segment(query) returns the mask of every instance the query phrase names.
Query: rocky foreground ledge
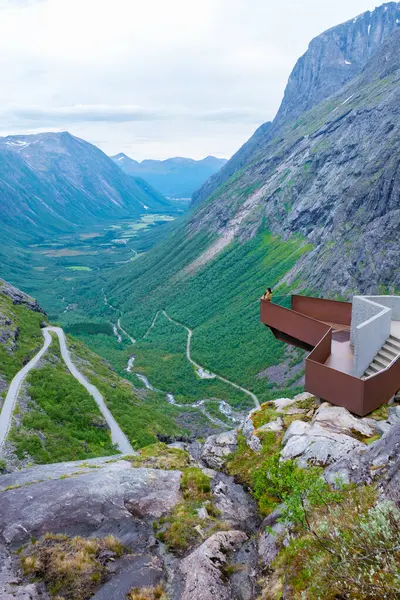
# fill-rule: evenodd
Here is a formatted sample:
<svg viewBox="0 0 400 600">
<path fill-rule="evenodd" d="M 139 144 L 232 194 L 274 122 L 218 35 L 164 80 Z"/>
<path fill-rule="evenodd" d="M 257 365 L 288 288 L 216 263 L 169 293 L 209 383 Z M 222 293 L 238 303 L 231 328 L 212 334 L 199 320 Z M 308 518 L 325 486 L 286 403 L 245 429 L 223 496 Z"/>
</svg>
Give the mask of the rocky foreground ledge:
<svg viewBox="0 0 400 600">
<path fill-rule="evenodd" d="M 226 472 L 232 461 L 257 461 L 265 449 L 265 440 L 278 440 L 281 460 L 296 460 L 301 467 L 316 465 L 323 467 L 325 480 L 333 483 L 339 475 L 343 481 L 362 485 L 376 482 L 383 496 L 400 502 L 400 406 L 383 407 L 369 418 L 358 419 L 343 409 L 322 403 L 307 393 L 291 399 L 281 399 L 262 405 L 261 409 L 252 412 L 238 429 L 208 438 L 203 445 L 159 444 L 142 451 L 139 456 L 114 457 L 36 467 L 0 476 L 0 597 L 4 600 L 74 599 L 119 600 L 249 600 L 272 597 L 273 581 L 265 577 L 289 533 L 280 520 L 280 509 L 275 510 L 263 521 L 249 492 Z M 49 556 L 58 558 L 58 565 L 49 565 Z M 76 573 L 75 582 L 69 581 L 66 573 Z M 260 581 L 267 585 L 269 593 L 264 592 Z M 291 598 L 280 590 L 281 597 Z"/>
</svg>

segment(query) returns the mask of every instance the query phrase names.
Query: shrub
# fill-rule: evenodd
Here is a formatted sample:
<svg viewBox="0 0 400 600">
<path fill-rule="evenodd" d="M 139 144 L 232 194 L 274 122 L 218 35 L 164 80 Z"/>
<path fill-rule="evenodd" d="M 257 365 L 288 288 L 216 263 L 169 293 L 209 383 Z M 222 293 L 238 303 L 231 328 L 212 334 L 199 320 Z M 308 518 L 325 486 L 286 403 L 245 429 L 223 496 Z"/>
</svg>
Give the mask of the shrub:
<svg viewBox="0 0 400 600">
<path fill-rule="evenodd" d="M 185 501 L 178 504 L 169 515 L 158 522 L 155 527 L 158 531 L 157 536 L 161 541 L 165 542 L 170 549 L 178 555 L 182 555 L 187 550 L 195 545 L 202 539 L 214 533 L 216 527 L 220 530 L 226 528 L 226 524 L 218 520 L 219 512 L 214 505 L 211 490 L 210 479 L 199 469 L 195 467 L 188 467 L 183 472 L 181 482 L 181 490 Z M 203 519 L 198 516 L 198 510 L 204 506 L 209 516 Z"/>
<path fill-rule="evenodd" d="M 305 598 L 309 600 L 333 600 L 339 598 L 346 600 L 398 600 L 400 585 L 400 510 L 393 501 L 376 501 L 376 491 L 372 488 L 367 486 L 346 491 L 341 503 L 332 506 L 328 504 L 311 515 L 302 535 L 291 541 L 289 545 L 278 558 L 276 567 L 282 569 L 290 598 L 297 600 Z"/>
<path fill-rule="evenodd" d="M 201 501 L 208 499 L 211 491 L 210 480 L 199 468 L 191 467 L 185 470 L 182 477 L 181 488 L 183 495 L 186 500 Z"/>
<path fill-rule="evenodd" d="M 307 469 L 301 469 L 293 460 L 281 461 L 279 453 L 275 453 L 263 461 L 261 465 L 254 473 L 254 494 L 260 505 L 264 510 L 273 508 L 275 503 L 284 503 L 283 520 L 289 523 L 307 526 L 308 511 L 314 507 L 340 501 L 341 491 L 332 491 L 329 486 L 322 478 L 323 469 L 316 467 L 311 467 Z"/>
<path fill-rule="evenodd" d="M 127 600 L 167 600 L 167 596 L 165 595 L 163 585 L 159 585 L 155 587 L 135 588 L 130 591 L 127 597 Z"/>
</svg>

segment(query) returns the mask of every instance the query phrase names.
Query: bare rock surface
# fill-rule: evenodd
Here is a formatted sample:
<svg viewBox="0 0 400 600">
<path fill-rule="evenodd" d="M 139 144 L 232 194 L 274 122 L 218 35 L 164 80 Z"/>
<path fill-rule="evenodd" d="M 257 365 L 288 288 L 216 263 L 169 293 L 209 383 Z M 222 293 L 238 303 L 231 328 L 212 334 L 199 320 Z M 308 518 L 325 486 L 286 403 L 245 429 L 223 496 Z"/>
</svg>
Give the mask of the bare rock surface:
<svg viewBox="0 0 400 600">
<path fill-rule="evenodd" d="M 345 434 L 335 432 L 317 423 L 311 423 L 300 421 L 294 421 L 289 427 L 285 434 L 283 441 L 284 447 L 281 453 L 282 459 L 298 459 L 298 464 L 302 467 L 306 467 L 310 464 L 325 466 L 337 461 L 355 450 L 365 448 L 364 444 L 350 436 Z"/>
<path fill-rule="evenodd" d="M 237 434 L 236 430 L 234 430 L 211 436 L 206 440 L 201 452 L 201 460 L 209 467 L 213 469 L 218 469 L 222 467 L 227 456 L 236 450 L 237 446 Z"/>
<path fill-rule="evenodd" d="M 14 558 L 5 548 L 0 545 L 0 596 L 1 600 L 50 600 L 50 597 L 42 583 L 23 583 Z"/>
<path fill-rule="evenodd" d="M 284 425 L 283 421 L 281 417 L 278 417 L 277 419 L 266 424 L 260 427 L 259 427 L 258 431 L 270 431 L 279 432 L 283 430 L 284 426 Z"/>
<path fill-rule="evenodd" d="M 221 511 L 221 519 L 236 529 L 242 529 L 249 533 L 255 532 L 259 525 L 259 518 L 256 504 L 250 495 L 246 493 L 241 485 L 235 483 L 232 478 L 222 473 L 217 473 L 212 483 L 214 502 L 217 509 Z"/>
<path fill-rule="evenodd" d="M 180 600 L 232 600 L 232 591 L 230 583 L 226 582 L 222 571 L 228 562 L 228 557 L 238 550 L 247 539 L 247 535 L 241 531 L 234 530 L 226 532 L 220 532 L 213 535 L 181 562 L 180 569 L 183 579 L 183 591 Z"/>
<path fill-rule="evenodd" d="M 385 496 L 399 502 L 400 500 L 400 423 L 395 425 L 379 440 L 368 446 L 362 451 L 361 449 L 346 456 L 342 457 L 342 459 L 325 470 L 325 477 L 328 481 L 333 483 L 338 476 L 346 483 L 351 482 L 358 484 L 369 484 L 375 481 L 379 481 L 379 485 Z"/>
<path fill-rule="evenodd" d="M 181 472 L 175 471 L 165 471 L 141 468 L 134 469 L 127 460 L 102 464 L 99 468 L 91 468 L 86 472 L 64 473 L 57 479 L 44 467 L 35 468 L 36 478 L 44 479 L 31 483 L 25 479 L 25 483 L 21 483 L 23 477 L 29 479 L 29 473 L 5 475 L 8 485 L 22 485 L 19 487 L 0 492 L 0 540 L 15 547 L 33 537 L 38 537 L 47 532 L 56 533 L 60 532 L 75 535 L 105 535 L 111 533 L 115 535 L 124 543 L 129 545 L 138 543 L 138 538 L 149 538 L 143 521 L 147 518 L 158 518 L 173 508 L 181 500 L 180 489 Z M 63 471 L 63 466 L 51 465 L 54 469 L 59 468 Z M 0 477 L 0 486 L 4 487 Z"/>
<path fill-rule="evenodd" d="M 352 415 L 346 408 L 332 405 L 326 402 L 324 402 L 317 410 L 313 417 L 312 421 L 340 433 L 350 434 L 355 431 L 367 437 L 374 435 L 374 430 L 367 422 Z"/>
<path fill-rule="evenodd" d="M 283 538 L 287 529 L 286 525 L 278 521 L 282 511 L 276 508 L 263 522 L 261 528 L 262 532 L 258 539 L 258 555 L 263 568 L 269 568 L 283 546 Z"/>
</svg>

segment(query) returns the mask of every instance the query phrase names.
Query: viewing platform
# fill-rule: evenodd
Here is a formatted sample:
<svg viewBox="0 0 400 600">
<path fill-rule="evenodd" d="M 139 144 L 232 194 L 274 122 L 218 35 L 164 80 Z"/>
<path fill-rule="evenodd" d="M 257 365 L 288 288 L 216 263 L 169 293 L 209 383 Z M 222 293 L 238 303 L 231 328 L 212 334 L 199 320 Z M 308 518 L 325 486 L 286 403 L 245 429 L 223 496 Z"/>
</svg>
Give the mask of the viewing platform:
<svg viewBox="0 0 400 600">
<path fill-rule="evenodd" d="M 305 349 L 309 354 L 306 359 L 305 372 L 305 390 L 335 405 L 342 406 L 360 416 L 364 416 L 393 398 L 400 389 L 400 296 L 355 296 L 352 303 L 317 298 L 306 296 L 292 295 L 289 309 L 269 301 L 261 300 L 260 318 L 263 323 L 269 327 L 276 338 L 286 343 Z"/>
</svg>

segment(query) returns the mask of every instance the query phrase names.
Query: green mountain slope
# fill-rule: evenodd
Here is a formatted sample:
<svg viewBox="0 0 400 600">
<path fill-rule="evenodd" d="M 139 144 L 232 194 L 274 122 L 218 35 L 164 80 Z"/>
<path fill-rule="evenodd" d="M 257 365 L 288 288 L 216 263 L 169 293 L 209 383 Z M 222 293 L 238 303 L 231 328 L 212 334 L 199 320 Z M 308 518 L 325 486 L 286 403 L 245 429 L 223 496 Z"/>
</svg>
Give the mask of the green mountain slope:
<svg viewBox="0 0 400 600">
<path fill-rule="evenodd" d="M 290 370 L 297 357 L 284 356 L 284 348 L 258 322 L 258 299 L 267 285 L 276 288 L 275 301 L 292 291 L 309 290 L 334 296 L 399 287 L 398 259 L 400 252 L 398 237 L 400 173 L 399 126 L 400 32 L 396 32 L 371 59 L 360 74 L 336 94 L 283 127 L 280 136 L 254 149 L 250 162 L 246 164 L 202 204 L 192 210 L 175 234 L 135 263 L 107 276 L 105 288 L 111 302 L 122 314 L 127 328 L 135 337 L 142 335 L 159 309 L 165 308 L 171 316 L 194 330 L 192 344 L 193 358 L 210 370 L 245 385 L 264 399 L 274 394 L 273 380 L 265 378 L 265 368 L 285 360 L 287 374 L 280 386 L 297 384 Z M 168 331 L 165 327 L 165 345 L 168 339 Z M 161 352 L 157 360 L 164 360 Z"/>
<path fill-rule="evenodd" d="M 171 208 L 167 200 L 150 186 L 125 175 L 105 154 L 92 145 L 65 132 L 40 134 L 27 136 L 9 136 L 0 140 L 0 209 L 2 217 L 0 227 L 5 236 L 17 241 L 20 230 L 26 236 L 42 237 L 49 233 L 70 232 L 80 227 L 113 219 L 132 217 L 148 210 L 157 211 Z"/>
</svg>

